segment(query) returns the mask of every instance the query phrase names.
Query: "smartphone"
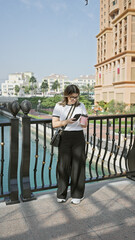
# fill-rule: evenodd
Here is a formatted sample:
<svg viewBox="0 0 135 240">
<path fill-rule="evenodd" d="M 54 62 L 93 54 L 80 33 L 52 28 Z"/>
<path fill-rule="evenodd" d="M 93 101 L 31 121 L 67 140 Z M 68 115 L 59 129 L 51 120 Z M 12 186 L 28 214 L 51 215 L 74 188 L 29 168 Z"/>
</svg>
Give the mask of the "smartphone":
<svg viewBox="0 0 135 240">
<path fill-rule="evenodd" d="M 82 114 L 76 114 L 72 117 L 75 118 L 73 121 L 77 121 L 81 115 Z"/>
</svg>

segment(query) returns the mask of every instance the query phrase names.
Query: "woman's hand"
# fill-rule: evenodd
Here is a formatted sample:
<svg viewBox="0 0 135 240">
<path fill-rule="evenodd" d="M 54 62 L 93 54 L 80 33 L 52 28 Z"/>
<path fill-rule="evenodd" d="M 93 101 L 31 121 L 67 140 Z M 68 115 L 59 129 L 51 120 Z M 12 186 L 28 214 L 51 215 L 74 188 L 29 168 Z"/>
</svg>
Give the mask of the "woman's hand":
<svg viewBox="0 0 135 240">
<path fill-rule="evenodd" d="M 65 125 L 74 123 L 74 118 L 71 118 L 66 120 L 60 121 L 61 120 L 57 117 L 52 117 L 52 124 L 53 128 L 56 128 L 65 126 Z"/>
<path fill-rule="evenodd" d="M 64 121 L 68 122 L 65 124 L 73 124 L 75 122 L 74 119 L 75 118 L 71 118 Z"/>
<path fill-rule="evenodd" d="M 86 125 L 82 125 L 80 124 L 82 128 L 86 128 L 88 124 Z"/>
</svg>

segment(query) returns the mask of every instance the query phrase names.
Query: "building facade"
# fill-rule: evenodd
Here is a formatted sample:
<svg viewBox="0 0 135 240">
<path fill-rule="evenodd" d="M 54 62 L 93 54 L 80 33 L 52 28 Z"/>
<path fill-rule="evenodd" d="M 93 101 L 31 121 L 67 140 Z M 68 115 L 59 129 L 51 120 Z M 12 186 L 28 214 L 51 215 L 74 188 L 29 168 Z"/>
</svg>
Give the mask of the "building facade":
<svg viewBox="0 0 135 240">
<path fill-rule="evenodd" d="M 135 104 L 135 0 L 100 0 L 100 32 L 97 36 L 97 64 L 95 65 L 96 69 L 96 74 L 95 97 L 95 104 L 102 100 L 105 102 L 109 102 L 113 99 L 120 102 L 124 102 L 128 105 Z"/>
<path fill-rule="evenodd" d="M 23 87 L 25 86 L 29 86 L 29 80 L 33 75 L 33 73 L 31 72 L 26 72 L 22 73 L 17 73 L 9 74 L 8 76 L 8 80 L 7 80 L 3 83 L 1 85 L 2 96 L 10 96 L 15 95 L 15 86 L 18 85 L 21 89 L 22 85 Z"/>
<path fill-rule="evenodd" d="M 55 92 L 60 93 L 64 92 L 65 87 L 70 84 L 74 84 L 78 86 L 80 89 L 80 91 L 83 91 L 83 87 L 88 85 L 92 87 L 93 86 L 95 85 L 95 75 L 80 75 L 79 77 L 72 80 L 70 80 L 67 76 L 63 75 L 56 74 L 52 74 L 48 76 L 45 76 L 42 81 L 47 80 L 48 84 L 48 90 L 47 94 L 52 94 L 50 93 L 54 94 Z M 58 89 L 54 91 L 52 88 L 53 85 L 55 81 L 58 81 L 59 85 Z"/>
<path fill-rule="evenodd" d="M 95 79 L 95 75 L 80 75 L 78 78 L 74 79 L 74 84 L 76 84 L 79 88 L 81 93 L 85 93 L 87 91 L 89 92 L 89 96 L 93 99 L 94 99 L 94 93 Z"/>
<path fill-rule="evenodd" d="M 85 87 L 89 85 L 89 87 L 94 87 L 95 83 L 95 76 L 93 75 L 81 75 L 77 78 L 72 80 L 70 80 L 67 76 L 58 74 L 52 74 L 48 76 L 46 76 L 42 79 L 42 83 L 45 79 L 47 81 L 48 85 L 48 91 L 46 92 L 46 96 L 52 96 L 57 93 L 63 93 L 66 86 L 70 84 L 75 84 L 79 87 L 81 92 L 85 92 Z M 30 82 L 29 81 L 32 76 L 34 76 L 33 72 L 26 72 L 22 73 L 17 73 L 9 74 L 8 76 L 8 80 L 7 80 L 3 83 L 1 85 L 2 96 L 13 96 L 16 94 L 15 89 L 16 84 L 20 88 L 19 95 L 22 95 L 21 92 L 22 91 L 24 95 L 24 91 L 23 90 L 25 86 L 30 86 Z M 37 91 L 36 95 L 44 95 L 41 91 L 41 83 L 36 82 L 37 88 L 36 92 Z M 57 89 L 53 89 L 52 87 L 55 81 L 58 81 L 58 87 Z M 92 92 L 92 94 L 92 99 L 94 96 Z"/>
<path fill-rule="evenodd" d="M 74 79 L 75 84 L 79 86 L 80 89 L 83 89 L 83 86 L 87 86 L 87 85 L 91 86 L 91 87 L 95 85 L 95 75 L 80 75 L 78 78 Z"/>
<path fill-rule="evenodd" d="M 50 93 L 54 94 L 55 92 L 59 93 L 63 92 L 65 83 L 66 82 L 68 83 L 69 81 L 67 76 L 58 74 L 50 74 L 49 76 L 45 76 L 42 81 L 43 82 L 45 80 L 47 80 L 48 86 L 48 94 L 52 94 Z M 55 81 L 58 81 L 59 85 L 59 86 L 57 90 L 53 90 L 52 87 Z"/>
</svg>

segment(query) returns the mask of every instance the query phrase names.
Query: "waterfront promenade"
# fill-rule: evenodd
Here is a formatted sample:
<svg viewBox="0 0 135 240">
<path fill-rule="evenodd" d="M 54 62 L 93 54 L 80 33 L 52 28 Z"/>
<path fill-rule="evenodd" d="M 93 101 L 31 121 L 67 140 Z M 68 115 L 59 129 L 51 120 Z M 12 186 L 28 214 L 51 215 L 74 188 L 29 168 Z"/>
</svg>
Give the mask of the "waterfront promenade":
<svg viewBox="0 0 135 240">
<path fill-rule="evenodd" d="M 54 239 L 57 240 L 127 240 L 134 240 L 135 238 L 135 182 L 125 178 L 121 178 L 110 181 L 105 181 L 89 184 L 86 185 L 85 198 L 80 205 L 74 205 L 70 203 L 70 192 L 69 194 L 67 202 L 62 204 L 56 202 L 56 191 L 41 193 L 37 195 L 37 200 L 13 205 L 6 206 L 4 202 L 0 202 L 0 240 L 50 240 Z"/>
</svg>

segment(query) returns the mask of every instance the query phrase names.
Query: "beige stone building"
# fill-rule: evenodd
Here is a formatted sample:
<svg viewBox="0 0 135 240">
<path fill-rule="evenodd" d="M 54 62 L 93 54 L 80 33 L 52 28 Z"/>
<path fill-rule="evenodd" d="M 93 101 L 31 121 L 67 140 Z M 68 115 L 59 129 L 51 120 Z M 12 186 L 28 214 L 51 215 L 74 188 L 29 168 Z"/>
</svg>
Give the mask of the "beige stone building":
<svg viewBox="0 0 135 240">
<path fill-rule="evenodd" d="M 96 69 L 96 74 L 95 97 L 95 103 L 103 100 L 107 103 L 113 99 L 118 101 L 122 101 L 128 104 L 135 104 L 135 0 L 100 0 L 100 32 L 97 36 L 97 64 L 95 65 Z"/>
</svg>

